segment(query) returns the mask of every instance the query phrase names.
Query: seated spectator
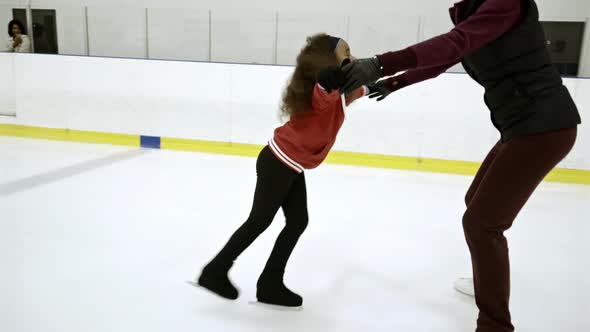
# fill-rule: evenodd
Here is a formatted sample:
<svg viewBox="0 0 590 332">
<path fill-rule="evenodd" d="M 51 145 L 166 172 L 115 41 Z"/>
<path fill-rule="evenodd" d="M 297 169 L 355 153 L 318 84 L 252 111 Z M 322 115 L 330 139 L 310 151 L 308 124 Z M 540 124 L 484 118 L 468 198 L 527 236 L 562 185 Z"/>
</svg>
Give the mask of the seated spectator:
<svg viewBox="0 0 590 332">
<path fill-rule="evenodd" d="M 24 25 L 20 21 L 16 20 L 12 20 L 8 26 L 8 33 L 10 38 L 4 50 L 8 52 L 23 53 L 31 53 L 31 45 L 30 38 L 26 35 L 26 31 Z"/>
</svg>

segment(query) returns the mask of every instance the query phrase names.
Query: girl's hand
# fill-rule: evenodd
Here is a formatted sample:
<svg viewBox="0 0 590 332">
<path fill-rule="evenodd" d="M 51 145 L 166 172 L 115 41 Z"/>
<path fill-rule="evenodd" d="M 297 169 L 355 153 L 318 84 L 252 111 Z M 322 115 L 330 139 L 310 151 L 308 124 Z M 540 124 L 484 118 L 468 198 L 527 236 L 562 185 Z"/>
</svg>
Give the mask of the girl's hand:
<svg viewBox="0 0 590 332">
<path fill-rule="evenodd" d="M 330 93 L 334 90 L 340 89 L 344 83 L 344 74 L 339 66 L 331 66 L 323 69 L 318 72 L 316 79 L 318 83 L 326 92 Z"/>
</svg>

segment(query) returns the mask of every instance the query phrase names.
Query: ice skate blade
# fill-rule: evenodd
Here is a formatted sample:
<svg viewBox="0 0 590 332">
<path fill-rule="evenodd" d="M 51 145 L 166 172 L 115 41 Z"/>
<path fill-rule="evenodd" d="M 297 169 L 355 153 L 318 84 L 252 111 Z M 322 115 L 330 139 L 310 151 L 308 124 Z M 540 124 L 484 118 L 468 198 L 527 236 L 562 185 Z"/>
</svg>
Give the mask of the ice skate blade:
<svg viewBox="0 0 590 332">
<path fill-rule="evenodd" d="M 279 311 L 291 311 L 298 312 L 303 310 L 303 306 L 295 307 L 290 307 L 271 304 L 270 304 L 258 301 L 249 301 L 249 304 L 253 305 L 267 308 Z"/>
<path fill-rule="evenodd" d="M 464 291 L 458 288 L 454 288 L 455 291 L 462 295 L 472 298 L 474 298 L 474 295 Z"/>
<path fill-rule="evenodd" d="M 466 278 L 461 278 L 457 280 L 456 280 L 453 286 L 454 290 L 459 293 L 465 296 L 472 298 L 474 298 L 473 283 L 470 279 Z"/>
<path fill-rule="evenodd" d="M 464 296 L 470 297 L 471 298 L 475 298 L 475 294 L 473 294 L 471 290 L 463 288 L 463 287 L 456 285 L 452 287 L 455 291 L 456 292 Z"/>
<path fill-rule="evenodd" d="M 198 288 L 202 288 L 197 282 L 188 280 L 187 279 L 186 283 L 194 287 Z"/>
<path fill-rule="evenodd" d="M 186 283 L 196 288 L 204 291 L 210 294 L 214 295 L 218 298 L 226 301 L 233 302 L 236 300 L 226 298 L 204 287 L 203 287 L 196 282 L 188 280 L 187 279 Z"/>
</svg>

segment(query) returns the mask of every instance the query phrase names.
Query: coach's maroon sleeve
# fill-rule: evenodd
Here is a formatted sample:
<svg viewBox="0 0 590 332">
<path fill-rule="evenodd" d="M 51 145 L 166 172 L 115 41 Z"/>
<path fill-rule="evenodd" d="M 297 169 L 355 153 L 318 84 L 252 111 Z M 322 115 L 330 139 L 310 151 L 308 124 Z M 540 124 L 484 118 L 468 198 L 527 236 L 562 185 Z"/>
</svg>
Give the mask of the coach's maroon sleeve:
<svg viewBox="0 0 590 332">
<path fill-rule="evenodd" d="M 417 69 L 448 66 L 458 63 L 460 59 L 493 41 L 511 29 L 519 22 L 522 15 L 522 1 L 512 0 L 486 0 L 477 11 L 466 20 L 457 24 L 454 29 L 447 33 L 417 44 L 401 51 L 385 53 L 377 56 L 383 66 L 385 76 L 390 76 L 402 71 L 415 68 Z"/>
<path fill-rule="evenodd" d="M 406 78 L 408 85 L 410 85 L 424 81 L 430 79 L 437 77 L 449 69 L 457 63 L 452 63 L 452 64 L 435 67 L 416 69 L 412 69 L 403 74 L 407 77 Z"/>
<path fill-rule="evenodd" d="M 388 78 L 386 81 L 391 92 L 394 92 L 408 86 L 430 79 L 434 78 L 440 75 L 448 70 L 453 65 L 449 65 L 445 66 L 435 67 L 430 68 L 414 69 L 409 70 L 402 74 Z"/>
</svg>

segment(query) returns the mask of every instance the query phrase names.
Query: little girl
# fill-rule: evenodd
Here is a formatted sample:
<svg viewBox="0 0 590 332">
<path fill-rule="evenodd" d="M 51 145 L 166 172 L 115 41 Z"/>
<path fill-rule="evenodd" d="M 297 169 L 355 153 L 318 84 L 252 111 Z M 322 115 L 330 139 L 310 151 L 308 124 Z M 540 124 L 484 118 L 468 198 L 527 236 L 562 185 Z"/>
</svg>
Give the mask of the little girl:
<svg viewBox="0 0 590 332">
<path fill-rule="evenodd" d="M 324 34 L 319 34 L 307 38 L 307 43 L 298 56 L 295 71 L 284 93 L 281 108 L 283 115 L 289 116 L 289 121 L 275 130 L 274 136 L 259 154 L 256 165 L 257 181 L 252 208 L 248 219 L 232 236 L 215 258 L 205 266 L 197 282 L 201 286 L 222 297 L 234 300 L 238 298 L 238 291 L 228 278 L 228 272 L 236 259 L 272 222 L 279 208 L 283 209 L 287 224 L 278 237 L 264 269 L 257 282 L 257 300 L 262 303 L 287 307 L 301 307 L 302 297 L 288 289 L 283 282 L 286 264 L 298 240 L 308 225 L 306 189 L 304 170 L 315 168 L 321 164 L 334 144 L 344 119 L 344 111 L 347 105 L 368 93 L 368 88 L 362 87 L 345 96 L 338 91 L 345 81 L 341 66 L 351 61 L 350 48 L 344 40 Z"/>
</svg>

